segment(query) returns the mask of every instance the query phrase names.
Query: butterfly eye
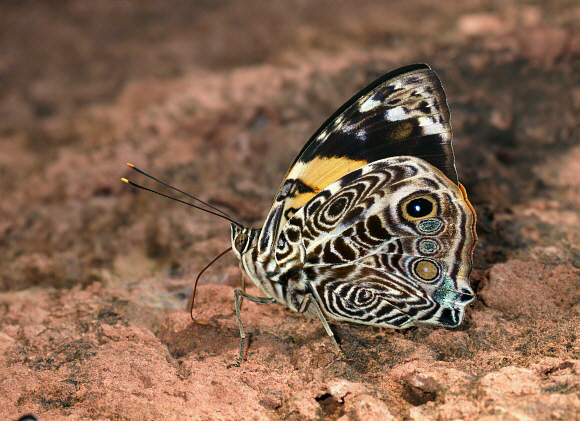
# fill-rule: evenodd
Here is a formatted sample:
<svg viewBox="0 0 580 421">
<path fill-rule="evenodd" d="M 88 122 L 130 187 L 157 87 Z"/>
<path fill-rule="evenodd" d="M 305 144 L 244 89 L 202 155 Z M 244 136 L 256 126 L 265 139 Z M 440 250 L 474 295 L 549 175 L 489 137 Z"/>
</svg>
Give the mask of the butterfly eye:
<svg viewBox="0 0 580 421">
<path fill-rule="evenodd" d="M 243 252 L 247 242 L 248 238 L 247 234 L 241 233 L 235 238 L 234 243 L 235 248 L 239 253 Z"/>
<path fill-rule="evenodd" d="M 414 263 L 413 270 L 415 275 L 425 282 L 432 282 L 438 277 L 439 273 L 439 268 L 436 264 L 429 260 L 423 259 Z"/>
<path fill-rule="evenodd" d="M 437 205 L 436 201 L 432 198 L 428 196 L 424 196 L 422 197 L 414 198 L 403 203 L 402 209 L 404 218 L 410 221 L 421 219 L 434 216 L 437 211 Z"/>
</svg>

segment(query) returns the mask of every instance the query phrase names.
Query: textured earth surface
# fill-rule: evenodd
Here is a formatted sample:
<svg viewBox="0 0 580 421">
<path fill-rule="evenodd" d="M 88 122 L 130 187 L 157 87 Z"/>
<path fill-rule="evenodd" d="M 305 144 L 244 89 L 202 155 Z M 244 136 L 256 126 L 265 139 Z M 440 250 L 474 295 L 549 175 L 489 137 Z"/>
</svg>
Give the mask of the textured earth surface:
<svg viewBox="0 0 580 421">
<path fill-rule="evenodd" d="M 41 3 L 8 1 L 0 4 L 0 418 L 10 420 L 31 412 L 46 420 L 462 420 L 580 420 L 580 2 L 556 1 L 539 6 L 513 1 L 453 3 L 427 0 L 415 2 L 270 2 L 80 2 Z M 479 238 L 472 281 L 478 299 L 467 311 L 465 323 L 456 330 L 422 328 L 400 331 L 344 324 L 331 325 L 351 362 L 340 361 L 319 322 L 279 307 L 244 302 L 243 318 L 251 340 L 241 368 L 226 368 L 237 359 L 239 339 L 232 292 L 241 282 L 234 255 L 227 255 L 205 272 L 197 292 L 194 323 L 185 309 L 198 271 L 230 244 L 228 222 L 124 185 L 120 176 L 157 187 L 124 166 L 127 160 L 221 208 L 252 226 L 260 226 L 288 165 L 320 123 L 363 85 L 386 71 L 414 62 L 426 62 L 440 74 L 451 108 L 458 173 L 477 212 Z"/>
</svg>

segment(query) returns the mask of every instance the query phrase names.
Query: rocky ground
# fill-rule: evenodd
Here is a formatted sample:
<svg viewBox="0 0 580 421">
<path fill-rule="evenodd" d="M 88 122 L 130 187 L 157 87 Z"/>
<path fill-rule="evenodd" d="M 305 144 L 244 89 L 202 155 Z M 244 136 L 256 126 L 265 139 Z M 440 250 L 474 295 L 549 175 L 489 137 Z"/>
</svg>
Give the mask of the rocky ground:
<svg viewBox="0 0 580 421">
<path fill-rule="evenodd" d="M 580 75 L 580 2 L 557 1 L 538 6 L 512 1 L 453 3 L 427 0 L 416 2 L 279 2 L 96 2 L 64 1 L 56 3 L 2 2 L 0 9 L 0 380 L 0 418 L 9 420 L 33 412 L 43 420 L 366 420 L 580 420 L 580 414 Z M 196 274 L 229 244 L 229 223 L 120 183 L 120 176 L 155 186 L 124 166 L 127 160 L 235 215 L 249 225 L 259 226 L 289 164 L 316 127 L 357 89 L 384 72 L 412 62 L 426 62 L 437 71 L 448 93 L 459 175 L 478 214 L 478 243 L 472 280 L 478 299 L 468 310 L 464 325 L 456 330 L 421 328 L 399 331 L 343 324 L 331 325 L 351 362 L 339 361 L 321 323 L 278 307 L 244 303 L 243 317 L 251 339 L 242 368 L 227 368 L 237 357 L 239 337 L 233 304 L 233 290 L 241 282 L 234 255 L 226 256 L 205 273 L 197 293 L 194 323 L 185 309 Z"/>
</svg>

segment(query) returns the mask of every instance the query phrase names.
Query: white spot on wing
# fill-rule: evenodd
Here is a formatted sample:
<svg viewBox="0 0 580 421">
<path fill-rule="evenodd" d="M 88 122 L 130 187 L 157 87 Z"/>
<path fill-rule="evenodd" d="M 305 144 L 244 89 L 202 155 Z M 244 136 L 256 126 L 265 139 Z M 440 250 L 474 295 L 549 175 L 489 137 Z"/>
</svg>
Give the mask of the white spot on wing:
<svg viewBox="0 0 580 421">
<path fill-rule="evenodd" d="M 430 125 L 422 126 L 423 135 L 428 135 L 439 134 L 449 131 L 442 125 L 437 124 L 433 125 Z"/>
<path fill-rule="evenodd" d="M 424 135 L 439 134 L 450 130 L 445 125 L 437 123 L 433 117 L 420 117 L 417 119 L 419 124 L 422 128 Z"/>
<path fill-rule="evenodd" d="M 345 116 L 346 115 L 342 114 L 335 120 L 334 125 L 335 127 L 339 128 L 343 126 L 345 121 Z"/>
<path fill-rule="evenodd" d="M 316 143 L 319 145 L 328 139 L 330 132 L 328 129 L 325 129 L 324 131 L 320 133 L 316 140 Z"/>
<path fill-rule="evenodd" d="M 399 106 L 388 110 L 385 113 L 385 118 L 390 121 L 397 121 L 406 119 L 409 115 L 409 113 L 404 110 L 403 107 Z"/>
<path fill-rule="evenodd" d="M 356 128 L 355 125 L 347 125 L 342 128 L 342 131 L 345 133 L 350 133 Z"/>
<path fill-rule="evenodd" d="M 360 106 L 359 110 L 362 114 L 362 112 L 366 112 L 375 108 L 381 105 L 382 101 L 374 100 L 372 97 L 368 99 Z"/>
</svg>

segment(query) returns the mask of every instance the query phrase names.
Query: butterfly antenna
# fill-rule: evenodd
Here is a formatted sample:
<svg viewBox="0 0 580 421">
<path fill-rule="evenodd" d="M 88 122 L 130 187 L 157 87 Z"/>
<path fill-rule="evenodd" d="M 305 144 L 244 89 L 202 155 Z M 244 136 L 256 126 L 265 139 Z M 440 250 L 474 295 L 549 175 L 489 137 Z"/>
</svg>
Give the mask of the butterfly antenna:
<svg viewBox="0 0 580 421">
<path fill-rule="evenodd" d="M 131 181 L 125 178 L 121 178 L 121 181 L 140 189 L 154 193 L 159 195 L 207 212 L 225 219 L 240 227 L 244 226 L 231 216 L 219 209 L 194 196 L 187 193 L 153 176 L 129 163 L 127 163 L 128 166 L 138 172 L 158 182 L 163 185 L 181 193 L 194 200 L 195 200 L 212 209 L 213 211 L 176 198 L 145 187 Z"/>
<path fill-rule="evenodd" d="M 205 271 L 219 259 L 228 252 L 232 250 L 232 247 L 230 247 L 221 253 L 216 257 L 208 264 L 204 267 L 198 275 L 195 281 L 193 291 L 190 299 L 188 303 L 187 310 L 189 311 L 191 319 L 195 322 L 193 315 L 193 309 L 195 298 L 197 285 L 200 278 Z"/>
<path fill-rule="evenodd" d="M 238 226 L 243 227 L 241 224 L 232 218 L 224 215 L 220 213 L 215 212 L 182 200 L 162 193 L 148 188 L 140 185 L 129 180 L 125 178 L 121 178 L 121 181 L 130 185 L 137 188 L 154 193 L 163 197 L 185 204 L 194 208 L 198 209 L 225 219 Z"/>
<path fill-rule="evenodd" d="M 213 206 L 210 204 L 188 193 L 165 182 L 153 176 L 141 169 L 133 165 L 134 164 L 126 163 L 129 167 L 145 176 L 150 178 L 157 182 L 183 194 L 190 198 L 195 200 L 216 211 L 231 219 L 235 219 L 229 215 L 225 212 L 218 208 Z"/>
</svg>

